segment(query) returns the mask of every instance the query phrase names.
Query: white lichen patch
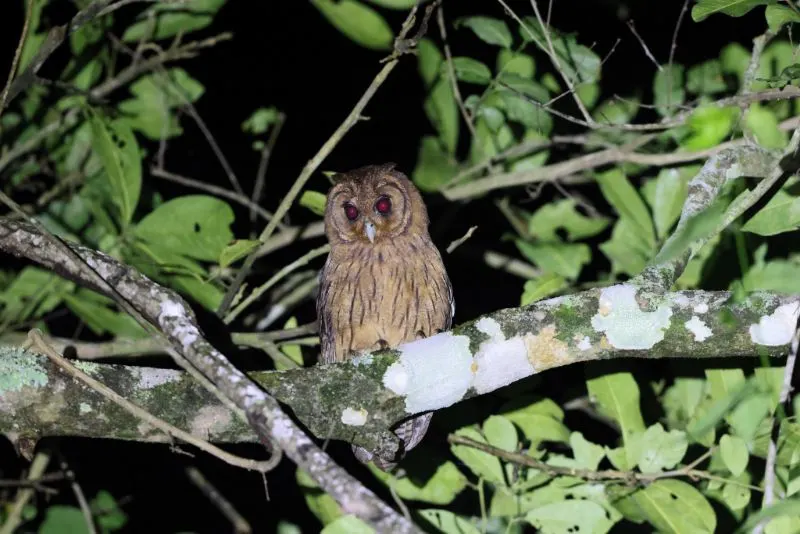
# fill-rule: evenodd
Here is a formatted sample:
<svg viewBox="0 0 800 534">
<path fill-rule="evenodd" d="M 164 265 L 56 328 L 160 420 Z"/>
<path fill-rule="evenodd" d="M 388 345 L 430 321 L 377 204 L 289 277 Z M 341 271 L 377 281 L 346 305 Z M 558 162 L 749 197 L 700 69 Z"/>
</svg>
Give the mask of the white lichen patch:
<svg viewBox="0 0 800 534">
<path fill-rule="evenodd" d="M 470 341 L 467 336 L 455 335 L 450 332 L 446 332 L 403 344 L 397 347 L 400 352 L 399 358 L 386 372 L 383 378 L 384 385 L 399 395 L 405 395 L 405 408 L 407 413 L 415 413 L 447 407 L 462 399 L 470 386 L 473 374 L 471 370 L 472 358 L 469 347 Z"/>
<path fill-rule="evenodd" d="M 471 368 L 474 375 L 472 386 L 478 394 L 490 392 L 534 373 L 535 370 L 529 359 L 525 343 L 522 337 L 516 336 L 510 339 L 505 339 L 499 324 L 493 319 L 483 318 L 475 325 L 480 331 L 489 335 L 490 339 L 483 341 L 475 355 Z"/>
<path fill-rule="evenodd" d="M 366 365 L 371 365 L 374 359 L 371 353 L 365 353 L 360 353 L 349 360 L 351 363 L 357 366 Z"/>
<path fill-rule="evenodd" d="M 761 317 L 758 324 L 750 324 L 749 331 L 752 342 L 756 344 L 770 346 L 777 346 L 789 344 L 794 334 L 800 309 L 800 303 L 794 302 L 782 305 L 775 309 L 771 315 Z"/>
<path fill-rule="evenodd" d="M 577 348 L 582 351 L 586 351 L 592 348 L 591 342 L 589 336 L 584 336 L 577 344 Z"/>
<path fill-rule="evenodd" d="M 591 324 L 599 332 L 604 332 L 611 346 L 618 349 L 650 349 L 664 338 L 664 332 L 669 326 L 672 310 L 668 304 L 662 304 L 654 312 L 642 311 L 636 299 L 637 288 L 629 284 L 620 284 L 604 288 L 601 292 L 599 303 L 598 313 L 592 317 Z"/>
<path fill-rule="evenodd" d="M 355 426 L 362 426 L 366 423 L 368 414 L 367 410 L 363 408 L 357 409 L 347 407 L 342 411 L 341 418 L 341 422 L 346 425 Z"/>
<path fill-rule="evenodd" d="M 685 295 L 678 292 L 672 299 L 673 303 L 680 308 L 689 308 L 692 304 L 691 300 Z"/>
<path fill-rule="evenodd" d="M 183 373 L 179 371 L 170 369 L 144 368 L 137 370 L 139 377 L 137 384 L 137 388 L 141 390 L 147 390 L 168 383 L 179 381 L 182 377 Z"/>
<path fill-rule="evenodd" d="M 214 436 L 228 429 L 232 421 L 232 412 L 222 405 L 208 405 L 202 407 L 191 420 L 189 426 L 191 433 L 204 439 Z"/>
<path fill-rule="evenodd" d="M 694 313 L 699 314 L 703 314 L 708 312 L 709 308 L 707 303 L 705 302 L 698 302 L 693 308 Z"/>
<path fill-rule="evenodd" d="M 559 306 L 567 302 L 567 296 L 557 296 L 538 302 L 538 305 L 543 306 L 550 307 Z"/>
<path fill-rule="evenodd" d="M 92 406 L 85 402 L 81 402 L 79 406 L 79 413 L 83 415 L 92 411 Z"/>
<path fill-rule="evenodd" d="M 741 177 L 743 172 L 740 165 L 737 163 L 733 163 L 725 172 L 725 180 L 731 180 Z"/>
<path fill-rule="evenodd" d="M 697 315 L 693 315 L 690 320 L 683 324 L 694 336 L 694 340 L 701 342 L 712 336 L 712 331 Z"/>
</svg>

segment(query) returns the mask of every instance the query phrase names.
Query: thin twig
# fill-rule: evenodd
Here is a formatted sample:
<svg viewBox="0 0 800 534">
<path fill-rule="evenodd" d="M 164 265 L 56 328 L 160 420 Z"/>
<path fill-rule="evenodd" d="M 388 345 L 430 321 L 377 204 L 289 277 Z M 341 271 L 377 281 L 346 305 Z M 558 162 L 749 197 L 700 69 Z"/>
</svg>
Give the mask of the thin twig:
<svg viewBox="0 0 800 534">
<path fill-rule="evenodd" d="M 653 63 L 659 71 L 663 71 L 663 67 L 659 63 L 650 50 L 647 45 L 643 38 L 639 35 L 635 28 L 634 22 L 631 20 L 627 21 L 627 25 L 644 50 L 645 54 Z"/>
<path fill-rule="evenodd" d="M 456 102 L 473 139 L 477 137 L 472 117 L 469 113 L 465 106 L 459 89 L 454 67 L 452 56 L 448 42 L 444 17 L 443 12 L 443 6 L 440 6 L 437 12 L 437 21 L 439 28 L 445 54 L 448 75 Z"/>
<path fill-rule="evenodd" d="M 235 508 L 202 474 L 197 468 L 193 466 L 186 467 L 186 473 L 189 479 L 232 524 L 236 534 L 250 534 L 252 530 L 248 522 Z"/>
<path fill-rule="evenodd" d="M 272 235 L 276 229 L 279 221 L 284 217 L 307 182 L 319 166 L 357 122 L 366 106 L 399 62 L 399 55 L 386 62 L 370 84 L 365 92 L 345 119 L 341 124 L 310 161 L 306 164 L 290 189 L 279 205 L 273 218 L 259 236 L 259 241 L 265 243 Z M 245 278 L 249 273 L 258 254 L 258 249 L 249 254 L 245 259 L 235 278 L 226 292 L 217 311 L 217 316 L 225 316 Z M 404 39 L 408 29 L 404 22 L 404 30 L 399 35 L 396 41 L 396 46 Z M 427 7 L 423 24 L 427 24 L 434 3 Z M 406 22 L 413 18 L 413 10 Z"/>
<path fill-rule="evenodd" d="M 69 467 L 66 461 L 62 459 L 60 463 L 60 466 L 63 472 L 67 473 L 71 488 L 81 511 L 89 534 L 96 534 L 97 531 L 92 512 L 88 502 L 82 489 L 76 479 L 75 473 Z"/>
<path fill-rule="evenodd" d="M 22 514 L 24 509 L 28 502 L 33 496 L 35 492 L 34 488 L 24 487 L 19 490 L 12 506 L 8 511 L 4 522 L 0 528 L 0 534 L 12 534 L 22 521 Z M 41 478 L 50 462 L 51 456 L 49 452 L 39 451 L 33 458 L 30 469 L 27 476 L 27 480 L 32 482 Z"/>
<path fill-rule="evenodd" d="M 262 152 L 256 175 L 255 183 L 252 195 L 252 202 L 257 205 L 261 202 L 267 169 L 281 130 L 286 119 L 286 115 L 282 112 L 278 112 L 275 124 L 272 127 L 268 141 Z M 255 211 L 251 210 L 250 219 L 253 224 L 255 221 Z"/>
<path fill-rule="evenodd" d="M 465 235 L 455 240 L 449 244 L 446 250 L 448 254 L 452 253 L 452 252 L 471 237 L 478 227 L 477 225 L 476 225 L 469 228 Z"/>
<path fill-rule="evenodd" d="M 6 83 L 0 96 L 0 117 L 5 107 L 6 101 L 21 55 L 27 36 L 32 16 L 33 7 L 35 0 L 27 0 L 28 4 L 19 41 L 15 51 L 10 70 Z"/>
<path fill-rule="evenodd" d="M 266 461 L 257 461 L 244 458 L 231 454 L 172 425 L 154 416 L 123 397 L 111 389 L 75 367 L 72 363 L 57 352 L 43 339 L 42 335 L 38 329 L 32 329 L 28 334 L 32 344 L 38 351 L 45 355 L 68 375 L 84 383 L 92 389 L 139 419 L 171 436 L 190 444 L 233 466 L 261 472 L 267 472 L 273 469 L 280 461 L 282 456 L 277 448 L 270 459 Z"/>
<path fill-rule="evenodd" d="M 220 197 L 226 198 L 250 209 L 252 213 L 256 213 L 267 221 L 271 220 L 273 214 L 253 202 L 244 195 L 228 190 L 224 188 L 203 182 L 187 177 L 170 172 L 162 168 L 154 167 L 150 169 L 151 175 L 176 183 L 190 187 L 206 191 Z"/>
</svg>

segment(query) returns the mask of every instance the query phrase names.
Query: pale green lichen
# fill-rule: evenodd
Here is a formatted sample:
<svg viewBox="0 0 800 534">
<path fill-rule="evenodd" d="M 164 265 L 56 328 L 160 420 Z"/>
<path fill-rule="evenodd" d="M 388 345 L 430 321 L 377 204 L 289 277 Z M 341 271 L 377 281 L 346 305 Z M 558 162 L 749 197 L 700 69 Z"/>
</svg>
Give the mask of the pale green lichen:
<svg viewBox="0 0 800 534">
<path fill-rule="evenodd" d="M 92 411 L 92 407 L 87 403 L 85 402 L 81 402 L 79 406 L 79 412 L 80 414 L 84 414 L 88 413 Z"/>
<path fill-rule="evenodd" d="M 658 306 L 655 310 L 650 312 L 642 310 L 636 298 L 637 287 L 629 284 L 621 284 L 604 288 L 598 301 L 598 311 L 591 319 L 592 326 L 599 332 L 604 332 L 610 345 L 618 349 L 650 349 L 664 338 L 665 331 L 669 327 L 672 310 L 666 302 Z"/>
<path fill-rule="evenodd" d="M 88 361 L 79 360 L 74 362 L 73 361 L 73 365 L 80 370 L 89 375 L 92 375 L 101 369 L 101 365 L 97 363 Z"/>
<path fill-rule="evenodd" d="M 24 387 L 42 387 L 48 383 L 48 376 L 40 361 L 42 357 L 25 351 L 18 347 L 5 347 L 0 355 L 0 395 L 7 392 L 18 391 Z"/>
</svg>

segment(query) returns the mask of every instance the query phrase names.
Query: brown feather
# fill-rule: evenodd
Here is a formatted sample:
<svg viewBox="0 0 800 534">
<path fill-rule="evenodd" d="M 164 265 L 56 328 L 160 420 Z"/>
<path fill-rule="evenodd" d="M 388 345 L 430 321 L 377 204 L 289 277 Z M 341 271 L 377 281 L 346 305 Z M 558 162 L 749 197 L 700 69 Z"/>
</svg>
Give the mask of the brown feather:
<svg viewBox="0 0 800 534">
<path fill-rule="evenodd" d="M 345 361 L 358 351 L 379 349 L 382 341 L 392 347 L 418 338 L 420 334 L 428 336 L 451 327 L 453 311 L 452 287 L 440 254 L 429 237 L 427 211 L 419 191 L 402 173 L 394 170 L 394 164 L 364 167 L 336 176 L 326 204 L 325 225 L 331 251 L 321 273 L 317 307 L 321 344 L 321 363 Z M 417 445 L 427 431 L 432 414 L 428 412 L 399 423 L 395 431 L 404 443 L 404 453 Z M 370 461 L 385 471 L 395 466 L 396 458 L 376 458 L 368 451 L 354 447 L 355 456 L 362 462 Z M 387 217 L 374 210 L 376 199 L 388 195 L 392 204 L 392 211 Z M 344 203 L 351 203 L 359 209 L 359 218 L 353 222 L 344 217 Z M 376 228 L 374 242 L 365 237 L 367 218 Z"/>
</svg>

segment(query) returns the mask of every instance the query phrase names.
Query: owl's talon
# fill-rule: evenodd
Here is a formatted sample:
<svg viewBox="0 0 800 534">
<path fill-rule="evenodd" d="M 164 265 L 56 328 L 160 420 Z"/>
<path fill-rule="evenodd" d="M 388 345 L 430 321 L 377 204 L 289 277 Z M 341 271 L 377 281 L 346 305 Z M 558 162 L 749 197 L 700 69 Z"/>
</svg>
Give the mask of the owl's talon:
<svg viewBox="0 0 800 534">
<path fill-rule="evenodd" d="M 386 340 L 382 339 L 378 339 L 377 343 L 379 350 L 385 350 L 389 348 L 389 344 Z"/>
<path fill-rule="evenodd" d="M 440 334 L 446 331 L 443 329 L 438 328 L 434 330 L 436 334 Z"/>
<path fill-rule="evenodd" d="M 422 339 L 427 337 L 424 331 L 422 330 L 418 330 L 416 333 L 416 334 L 417 339 Z"/>
</svg>

